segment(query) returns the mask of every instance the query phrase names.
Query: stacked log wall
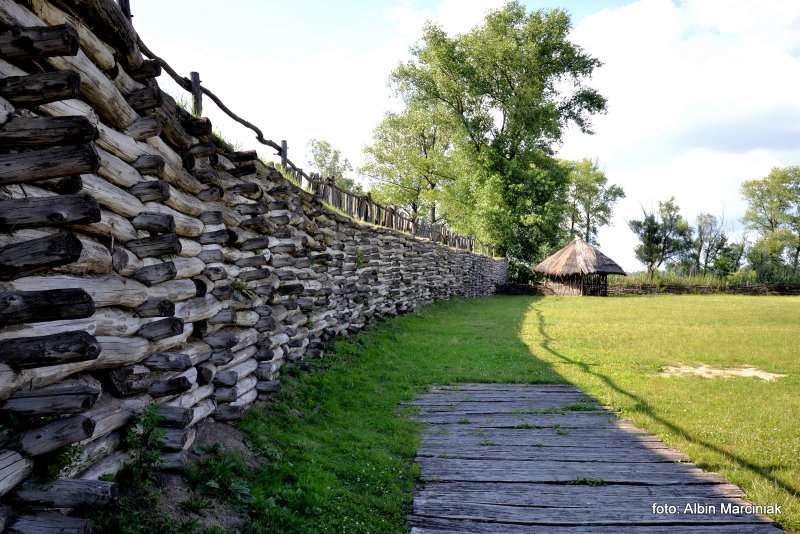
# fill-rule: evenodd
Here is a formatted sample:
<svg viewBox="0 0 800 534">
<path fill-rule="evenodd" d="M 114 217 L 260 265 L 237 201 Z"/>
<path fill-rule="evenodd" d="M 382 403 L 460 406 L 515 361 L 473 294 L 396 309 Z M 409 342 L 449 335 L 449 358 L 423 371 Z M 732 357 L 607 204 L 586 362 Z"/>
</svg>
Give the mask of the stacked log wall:
<svg viewBox="0 0 800 534">
<path fill-rule="evenodd" d="M 248 405 L 279 390 L 282 369 L 304 358 L 321 356 L 334 337 L 356 333 L 376 319 L 394 316 L 442 298 L 488 296 L 505 278 L 505 262 L 461 251 L 390 230 L 359 223 L 340 215 L 282 177 L 275 167 L 255 159 L 255 152 L 231 152 L 213 141 L 209 120 L 190 116 L 157 86 L 158 66 L 142 57 L 133 29 L 113 0 L 0 0 L 0 327 L 0 414 L 8 424 L 0 433 L 0 496 L 13 507 L 0 515 L 10 532 L 62 523 L 79 532 L 86 524 L 45 510 L 104 504 L 116 494 L 113 482 L 103 481 L 123 468 L 129 456 L 121 445 L 123 434 L 143 408 L 155 402 L 164 421 L 164 467 L 182 468 L 195 438 L 197 425 L 208 417 L 227 422 L 240 418 Z M 75 454 L 54 485 L 28 480 L 35 467 L 69 447 Z"/>
</svg>

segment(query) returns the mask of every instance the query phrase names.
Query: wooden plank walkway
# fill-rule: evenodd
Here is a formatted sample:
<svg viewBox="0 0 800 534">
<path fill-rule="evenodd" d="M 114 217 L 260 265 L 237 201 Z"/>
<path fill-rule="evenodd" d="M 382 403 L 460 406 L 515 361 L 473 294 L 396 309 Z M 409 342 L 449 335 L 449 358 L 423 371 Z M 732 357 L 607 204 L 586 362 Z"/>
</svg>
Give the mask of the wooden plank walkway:
<svg viewBox="0 0 800 534">
<path fill-rule="evenodd" d="M 407 519 L 413 534 L 455 532 L 513 534 L 526 532 L 561 534 L 594 533 L 662 533 L 755 534 L 780 532 L 768 518 L 738 511 L 734 507 L 747 505 L 741 490 L 714 473 L 708 473 L 691 464 L 680 452 L 668 448 L 658 439 L 618 419 L 571 385 L 464 384 L 451 387 L 434 387 L 411 404 L 419 410 L 416 418 L 426 424 L 417 457 L 422 485 L 415 491 L 413 510 Z M 665 506 L 665 513 L 654 513 L 653 504 Z M 675 507 L 676 513 L 666 513 L 669 506 Z"/>
</svg>

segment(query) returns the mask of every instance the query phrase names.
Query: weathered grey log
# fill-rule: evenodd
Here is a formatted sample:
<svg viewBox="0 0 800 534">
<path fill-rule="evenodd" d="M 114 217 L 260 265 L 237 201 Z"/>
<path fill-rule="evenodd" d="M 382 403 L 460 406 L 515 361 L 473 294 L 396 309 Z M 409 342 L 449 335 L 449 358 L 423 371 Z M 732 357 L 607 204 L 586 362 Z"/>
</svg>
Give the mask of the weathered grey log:
<svg viewBox="0 0 800 534">
<path fill-rule="evenodd" d="M 181 471 L 189 464 L 189 455 L 188 451 L 183 450 L 176 452 L 162 454 L 160 468 L 167 471 Z M 750 533 L 742 533 L 746 534 Z"/>
<path fill-rule="evenodd" d="M 71 175 L 93 173 L 98 169 L 100 160 L 97 152 L 92 145 L 88 144 L 76 145 L 35 150 L 14 154 L 0 155 L 0 185 L 23 183 Z"/>
<path fill-rule="evenodd" d="M 134 227 L 138 230 L 142 230 L 154 233 L 175 233 L 175 221 L 173 216 L 167 214 L 151 212 L 141 212 L 135 217 L 131 221 Z"/>
<path fill-rule="evenodd" d="M 152 370 L 161 371 L 183 371 L 189 369 L 193 365 L 192 360 L 188 355 L 180 353 L 170 352 L 155 353 L 142 362 Z"/>
<path fill-rule="evenodd" d="M 31 416 L 65 415 L 79 413 L 91 408 L 98 399 L 102 391 L 100 383 L 89 375 L 73 379 L 68 379 L 58 383 L 36 389 L 18 390 L 0 406 L 0 409 Z"/>
<path fill-rule="evenodd" d="M 238 194 L 246 197 L 255 199 L 260 197 L 262 193 L 260 186 L 257 183 L 251 182 L 236 184 L 225 189 L 226 194 Z"/>
<path fill-rule="evenodd" d="M 191 424 L 194 414 L 192 408 L 188 407 L 162 405 L 157 406 L 157 413 L 160 417 L 159 424 L 161 426 L 171 428 L 186 428 Z"/>
<path fill-rule="evenodd" d="M 138 330 L 137 335 L 153 341 L 163 339 L 181 334 L 184 328 L 184 323 L 182 319 L 175 317 L 170 317 L 151 322 L 144 325 Z"/>
<path fill-rule="evenodd" d="M 58 233 L 44 237 L 27 241 L 11 244 L 0 248 L 0 280 L 12 280 L 24 276 L 31 275 L 55 267 L 75 262 L 80 258 L 83 247 L 82 242 L 72 233 Z"/>
<path fill-rule="evenodd" d="M 140 182 L 130 187 L 128 191 L 135 196 L 142 202 L 162 202 L 167 200 L 170 195 L 170 187 L 166 182 L 158 180 Z"/>
<path fill-rule="evenodd" d="M 171 280 L 176 278 L 177 270 L 173 262 L 170 261 L 142 267 L 134 272 L 132 276 L 136 280 L 148 286 Z"/>
<path fill-rule="evenodd" d="M 255 256 L 243 258 L 235 261 L 235 265 L 239 267 L 259 267 L 267 264 L 268 260 L 264 255 L 255 255 Z"/>
<path fill-rule="evenodd" d="M 21 28 L 15 27 L 0 33 L 0 55 L 7 59 L 29 59 L 58 56 L 73 56 L 77 54 L 79 46 L 78 34 L 72 27 L 64 25 L 56 26 L 30 27 Z"/>
<path fill-rule="evenodd" d="M 127 101 L 132 108 L 138 112 L 142 113 L 148 110 L 153 109 L 161 105 L 162 99 L 162 92 L 157 87 L 146 87 L 127 96 Z"/>
<path fill-rule="evenodd" d="M 0 450 L 0 495 L 4 495 L 29 475 L 32 469 L 33 463 L 30 459 L 24 457 L 16 451 L 8 450 Z"/>
<path fill-rule="evenodd" d="M 212 168 L 207 168 L 201 169 L 193 169 L 193 174 L 197 180 L 204 184 L 213 184 L 219 181 L 220 177 L 218 172 Z"/>
<path fill-rule="evenodd" d="M 210 119 L 203 117 L 190 117 L 181 117 L 180 121 L 183 127 L 188 134 L 196 137 L 200 137 L 212 134 L 212 125 Z"/>
<path fill-rule="evenodd" d="M 142 117 L 126 128 L 124 133 L 129 136 L 138 141 L 143 141 L 150 138 L 159 136 L 162 130 L 162 126 L 159 120 L 154 117 Z"/>
<path fill-rule="evenodd" d="M 30 107 L 57 101 L 78 98 L 80 94 L 80 75 L 72 71 L 57 71 L 23 76 L 11 76 L 0 80 L 0 96 L 6 99 L 16 107 Z"/>
<path fill-rule="evenodd" d="M 181 253 L 181 244 L 176 234 L 161 234 L 163 235 L 153 236 L 129 241 L 124 245 L 140 258 L 177 254 Z"/>
<path fill-rule="evenodd" d="M 136 308 L 135 312 L 138 317 L 164 317 L 174 315 L 175 309 L 175 305 L 171 300 L 163 298 L 150 298 L 141 305 Z"/>
<path fill-rule="evenodd" d="M 95 337 L 83 331 L 72 331 L 43 336 L 0 340 L 0 361 L 18 369 L 33 368 L 79 361 L 96 360 L 102 350 Z"/>
<path fill-rule="evenodd" d="M 246 164 L 235 168 L 227 170 L 230 174 L 236 177 L 240 177 L 252 174 L 256 174 L 257 170 L 255 164 Z"/>
<path fill-rule="evenodd" d="M 197 379 L 199 385 L 211 384 L 216 373 L 216 365 L 210 362 L 205 362 L 197 366 L 198 375 Z"/>
<path fill-rule="evenodd" d="M 147 154 L 138 157 L 131 165 L 138 170 L 141 174 L 145 174 L 157 176 L 163 171 L 165 164 L 164 158 L 158 155 Z"/>
<path fill-rule="evenodd" d="M 235 211 L 241 215 L 258 215 L 268 212 L 268 207 L 263 204 L 252 203 L 250 204 L 239 204 L 235 206 Z"/>
<path fill-rule="evenodd" d="M 88 224 L 100 221 L 101 216 L 100 207 L 93 198 L 80 195 L 63 195 L 56 198 L 50 197 L 32 197 L 0 201 L 0 230 L 5 231 L 21 228 L 32 228 L 46 226 L 57 226 L 67 224 Z"/>
<path fill-rule="evenodd" d="M 201 251 L 197 257 L 206 263 L 221 263 L 225 261 L 224 256 L 222 251 L 218 249 L 207 249 Z"/>
<path fill-rule="evenodd" d="M 228 153 L 224 154 L 230 161 L 235 163 L 250 162 L 256 160 L 258 160 L 258 156 L 256 150 L 251 150 L 247 151 L 240 151 Z"/>
<path fill-rule="evenodd" d="M 258 379 L 256 376 L 251 375 L 242 379 L 231 387 L 219 387 L 215 390 L 214 399 L 218 402 L 229 402 L 234 401 L 252 389 L 256 387 Z"/>
<path fill-rule="evenodd" d="M 148 394 L 154 397 L 159 397 L 178 394 L 189 390 L 192 386 L 192 382 L 187 376 L 177 376 L 164 380 L 154 381 L 148 389 Z"/>
<path fill-rule="evenodd" d="M 214 202 L 218 201 L 222 199 L 224 195 L 224 190 L 220 187 L 216 185 L 212 184 L 208 188 L 198 192 L 196 196 L 201 200 L 205 202 Z"/>
<path fill-rule="evenodd" d="M 124 397 L 147 391 L 154 379 L 149 369 L 142 365 L 130 365 L 132 366 L 120 367 L 113 369 L 108 372 L 109 381 L 114 392 Z"/>
<path fill-rule="evenodd" d="M 75 517 L 71 517 L 55 512 L 44 512 L 32 515 L 26 515 L 15 517 L 4 532 L 8 534 L 89 534 L 91 531 L 90 522 L 85 519 Z"/>
<path fill-rule="evenodd" d="M 239 248 L 246 251 L 249 250 L 255 250 L 264 249 L 268 247 L 269 243 L 269 237 L 258 237 L 256 238 L 249 239 L 240 244 Z"/>
<path fill-rule="evenodd" d="M 230 244 L 235 243 L 238 237 L 235 232 L 229 229 L 221 230 L 203 233 L 197 238 L 200 243 L 205 245 L 210 244 Z"/>
<path fill-rule="evenodd" d="M 247 271 L 243 271 L 239 273 L 238 277 L 240 280 L 247 281 L 260 280 L 268 277 L 271 273 L 269 269 L 263 268 L 265 269 L 254 269 Z"/>
<path fill-rule="evenodd" d="M 223 285 L 215 286 L 212 293 L 215 297 L 221 300 L 227 300 L 233 298 L 234 292 L 234 288 L 229 284 L 225 284 Z"/>
<path fill-rule="evenodd" d="M 71 176 L 46 180 L 37 181 L 36 186 L 61 195 L 70 195 L 78 193 L 83 190 L 83 184 L 80 175 Z"/>
<path fill-rule="evenodd" d="M 27 147 L 77 144 L 90 142 L 96 139 L 98 135 L 97 129 L 87 118 L 80 116 L 72 117 L 15 117 L 4 124 L 0 130 L 0 147 Z"/>
<path fill-rule="evenodd" d="M 129 73 L 134 80 L 139 81 L 145 81 L 145 80 L 158 77 L 161 73 L 161 65 L 157 60 L 143 60 L 137 68 L 131 70 Z"/>
<path fill-rule="evenodd" d="M 224 222 L 223 213 L 220 211 L 205 211 L 199 215 L 199 219 L 205 224 L 210 225 L 223 224 Z"/>
<path fill-rule="evenodd" d="M 223 266 L 218 266 L 212 265 L 205 268 L 203 272 L 204 276 L 213 281 L 226 279 L 228 275 L 227 272 Z"/>
<path fill-rule="evenodd" d="M 194 441 L 196 436 L 196 429 L 192 428 L 183 429 L 173 428 L 162 429 L 163 433 L 162 450 L 179 451 L 189 448 Z"/>
<path fill-rule="evenodd" d="M 0 326 L 30 322 L 41 322 L 65 319 L 76 319 L 90 317 L 95 311 L 94 301 L 83 289 L 69 288 L 38 291 L 0 291 Z"/>
<path fill-rule="evenodd" d="M 81 415 L 77 415 L 55 421 L 36 429 L 25 432 L 21 438 L 21 450 L 29 455 L 34 456 L 53 451 L 66 445 L 86 439 L 94 433 L 95 423 L 92 419 Z"/>
<path fill-rule="evenodd" d="M 229 369 L 217 372 L 214 379 L 214 384 L 218 386 L 225 386 L 230 387 L 234 385 L 240 380 L 255 372 L 258 366 L 258 363 L 253 357 Z"/>
<path fill-rule="evenodd" d="M 47 483 L 38 483 L 28 480 L 14 491 L 12 498 L 15 502 L 36 509 L 60 508 L 62 509 L 91 506 L 106 505 L 116 498 L 118 494 L 118 487 L 114 482 L 74 479 L 62 479 Z"/>
</svg>

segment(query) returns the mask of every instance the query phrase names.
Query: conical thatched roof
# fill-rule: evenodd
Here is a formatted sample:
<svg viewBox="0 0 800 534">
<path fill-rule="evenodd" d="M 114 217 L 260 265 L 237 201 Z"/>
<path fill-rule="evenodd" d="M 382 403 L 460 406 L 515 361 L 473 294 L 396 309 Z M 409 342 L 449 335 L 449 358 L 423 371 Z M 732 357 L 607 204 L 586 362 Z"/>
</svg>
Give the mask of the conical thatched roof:
<svg viewBox="0 0 800 534">
<path fill-rule="evenodd" d="M 534 267 L 534 271 L 552 276 L 566 276 L 580 274 L 626 274 L 621 267 L 595 247 L 589 244 L 577 236 L 570 243 Z"/>
</svg>

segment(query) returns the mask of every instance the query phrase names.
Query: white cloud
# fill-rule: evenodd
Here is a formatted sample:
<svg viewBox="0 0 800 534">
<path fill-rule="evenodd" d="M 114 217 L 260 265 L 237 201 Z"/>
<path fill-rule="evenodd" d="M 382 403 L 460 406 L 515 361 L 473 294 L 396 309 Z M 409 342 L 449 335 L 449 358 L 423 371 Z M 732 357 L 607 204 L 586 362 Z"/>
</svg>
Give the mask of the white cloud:
<svg viewBox="0 0 800 534">
<path fill-rule="evenodd" d="M 599 11 L 578 21 L 571 37 L 605 63 L 592 82 L 609 100 L 608 113 L 595 119 L 595 136 L 569 131 L 559 156 L 598 158 L 612 182 L 623 185 L 628 197 L 620 203 L 613 227 L 601 230 L 600 241 L 607 253 L 631 271 L 640 268 L 633 255 L 635 240 L 625 221 L 674 194 L 690 220 L 700 211 L 723 212 L 731 222 L 744 212 L 739 193 L 741 181 L 765 175 L 773 166 L 800 163 L 800 3 L 796 0 L 640 0 L 621 7 Z M 387 5 L 382 20 L 348 22 L 355 36 L 377 26 L 382 31 L 369 33 L 370 39 L 347 42 L 298 30 L 292 25 L 304 21 L 303 8 L 281 9 L 279 19 L 244 21 L 242 9 L 226 21 L 213 17 L 198 18 L 185 32 L 168 32 L 160 12 L 143 1 L 136 25 L 146 42 L 183 74 L 197 69 L 208 86 L 234 110 L 261 127 L 268 138 L 289 140 L 291 157 L 299 164 L 306 164 L 306 144 L 311 137 L 329 139 L 357 164 L 361 159 L 361 149 L 386 110 L 395 107 L 387 77 L 419 38 L 425 20 L 433 20 L 451 32 L 462 32 L 479 23 L 487 10 L 500 6 L 503 0 L 468 1 L 442 0 L 424 9 L 407 0 Z M 207 112 L 216 127 L 248 149 L 258 146 L 250 132 L 230 121 L 208 103 Z M 216 39 L 207 39 L 224 27 L 246 26 Z"/>
<path fill-rule="evenodd" d="M 601 231 L 600 240 L 604 249 L 630 271 L 641 267 L 634 257 L 635 236 L 627 229 L 626 221 L 641 214 L 641 206 L 648 208 L 674 195 L 690 221 L 701 211 L 725 215 L 728 222 L 735 222 L 745 210 L 739 192 L 742 181 L 766 175 L 772 167 L 800 161 L 800 101 L 795 90 L 800 84 L 800 6 L 797 2 L 688 0 L 679 4 L 668 0 L 642 0 L 619 8 L 603 10 L 582 20 L 574 30 L 572 38 L 606 63 L 596 74 L 593 84 L 609 99 L 608 114 L 595 120 L 596 135 L 588 137 L 571 130 L 561 150 L 561 157 L 598 157 L 611 181 L 623 186 L 628 197 L 620 203 L 613 227 Z"/>
</svg>

